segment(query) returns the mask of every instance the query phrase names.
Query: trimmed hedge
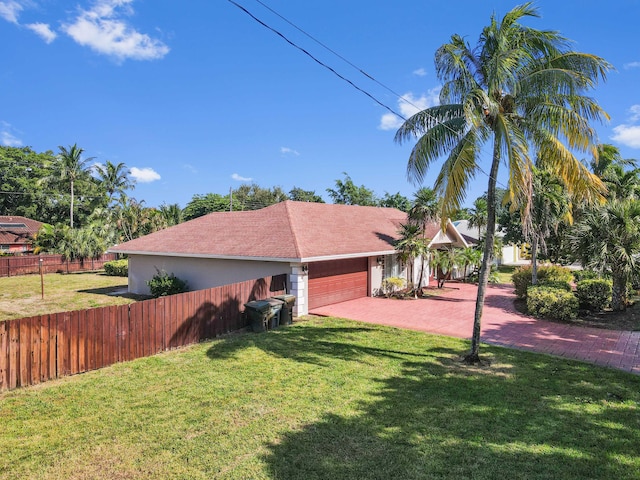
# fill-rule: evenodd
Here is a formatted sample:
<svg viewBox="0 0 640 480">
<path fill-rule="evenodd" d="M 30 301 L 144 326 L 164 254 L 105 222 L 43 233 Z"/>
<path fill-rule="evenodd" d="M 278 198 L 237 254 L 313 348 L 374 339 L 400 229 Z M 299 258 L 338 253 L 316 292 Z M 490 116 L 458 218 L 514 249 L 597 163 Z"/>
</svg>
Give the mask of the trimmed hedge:
<svg viewBox="0 0 640 480">
<path fill-rule="evenodd" d="M 560 320 L 568 320 L 576 318 L 579 310 L 579 302 L 577 298 L 574 294 L 563 289 L 554 288 L 545 286 L 533 286 L 528 289 L 527 296 L 527 305 L 528 313 L 536 317 Z"/>
<path fill-rule="evenodd" d="M 592 270 L 577 270 L 573 272 L 574 279 L 576 283 L 577 283 L 583 280 L 591 279 L 595 279 L 600 277 L 600 275 L 596 272 Z"/>
<path fill-rule="evenodd" d="M 586 279 L 577 283 L 576 288 L 576 295 L 579 301 L 581 307 L 585 308 L 592 311 L 601 311 L 610 304 L 612 295 L 612 283 L 610 280 L 600 279 Z"/>
<path fill-rule="evenodd" d="M 128 277 L 128 259 L 123 259 L 121 260 L 117 260 L 111 261 L 104 263 L 105 274 L 111 276 L 115 276 Z"/>
<path fill-rule="evenodd" d="M 538 286 L 551 285 L 557 288 L 562 284 L 560 288 L 567 289 L 564 284 L 568 285 L 568 290 L 571 290 L 570 282 L 573 280 L 573 274 L 568 268 L 553 265 L 549 266 L 540 266 L 537 273 L 538 281 Z M 527 292 L 530 286 L 531 288 L 532 266 L 518 268 L 513 274 L 512 278 L 518 298 L 523 299 L 527 299 Z"/>
</svg>

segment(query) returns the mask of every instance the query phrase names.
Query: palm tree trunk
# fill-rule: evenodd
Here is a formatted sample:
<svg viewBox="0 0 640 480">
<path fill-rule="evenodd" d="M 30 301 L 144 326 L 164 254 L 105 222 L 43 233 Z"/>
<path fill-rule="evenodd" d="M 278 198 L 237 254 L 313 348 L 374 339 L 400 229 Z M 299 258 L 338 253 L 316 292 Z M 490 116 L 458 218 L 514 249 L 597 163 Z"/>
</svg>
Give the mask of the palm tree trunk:
<svg viewBox="0 0 640 480">
<path fill-rule="evenodd" d="M 537 257 L 538 243 L 538 239 L 536 234 L 534 234 L 532 240 L 531 250 L 532 270 L 532 285 L 537 285 Z"/>
<path fill-rule="evenodd" d="M 495 231 L 496 201 L 495 202 L 496 192 L 495 193 L 500 158 L 500 153 L 498 141 L 494 142 L 493 159 L 488 181 L 487 202 L 487 219 L 484 252 L 478 282 L 478 287 L 471 343 L 471 349 L 468 355 L 463 359 L 467 363 L 480 363 L 479 348 L 481 332 L 481 321 L 484 303 L 493 256 L 493 246 Z"/>
<path fill-rule="evenodd" d="M 72 179 L 70 183 L 71 184 L 71 188 L 70 207 L 70 226 L 73 230 L 73 221 L 74 201 L 74 183 Z"/>
<path fill-rule="evenodd" d="M 613 279 L 611 307 L 613 311 L 623 311 L 626 309 L 628 301 L 627 296 L 627 276 L 623 274 L 617 274 L 613 272 Z"/>
</svg>

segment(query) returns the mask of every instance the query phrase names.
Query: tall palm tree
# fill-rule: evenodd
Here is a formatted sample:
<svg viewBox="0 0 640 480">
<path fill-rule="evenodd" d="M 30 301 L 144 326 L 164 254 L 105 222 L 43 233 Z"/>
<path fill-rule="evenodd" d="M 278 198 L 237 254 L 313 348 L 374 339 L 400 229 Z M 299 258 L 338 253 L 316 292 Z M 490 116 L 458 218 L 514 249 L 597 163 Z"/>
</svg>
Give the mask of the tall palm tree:
<svg viewBox="0 0 640 480">
<path fill-rule="evenodd" d="M 426 249 L 427 242 L 426 233 L 426 229 L 428 225 L 439 220 L 440 203 L 440 199 L 434 190 L 427 187 L 422 187 L 414 195 L 414 199 L 411 207 L 408 213 L 409 222 L 416 225 L 420 228 L 422 239 Z M 420 275 L 418 281 L 418 287 L 421 287 L 424 276 L 425 264 L 425 256 L 421 254 L 421 266 Z"/>
<path fill-rule="evenodd" d="M 70 185 L 70 227 L 73 228 L 74 224 L 73 220 L 74 206 L 74 186 L 77 181 L 88 176 L 88 163 L 96 157 L 82 159 L 83 149 L 74 144 L 68 148 L 59 145 L 59 152 L 58 156 L 59 164 L 58 176 L 60 181 L 68 181 Z"/>
<path fill-rule="evenodd" d="M 414 297 L 417 297 L 417 289 L 414 285 L 414 260 L 426 253 L 426 242 L 421 236 L 421 231 L 419 225 L 409 223 L 405 224 L 401 224 L 399 232 L 399 238 L 395 246 L 396 249 L 399 253 L 400 258 L 407 264 L 407 285 L 413 285 Z"/>
<path fill-rule="evenodd" d="M 485 226 L 486 228 L 487 221 L 488 207 L 486 198 L 480 197 L 474 201 L 473 206 L 469 211 L 468 227 L 472 228 L 477 227 L 478 231 L 478 241 L 482 236 L 482 231 Z"/>
<path fill-rule="evenodd" d="M 471 180 L 483 170 L 480 163 L 483 145 L 492 142 L 491 165 L 488 172 L 486 238 L 475 310 L 471 349 L 465 358 L 467 362 L 478 362 L 481 320 L 491 263 L 496 219 L 496 186 L 500 163 L 504 162 L 509 170 L 508 194 L 512 198 L 525 198 L 525 192 L 531 192 L 531 170 L 536 153 L 546 158 L 570 190 L 582 194 L 589 200 L 601 197 L 604 185 L 574 156 L 574 152 L 593 152 L 597 134 L 588 122 L 608 118 L 597 102 L 584 94 L 613 67 L 600 57 L 570 50 L 568 41 L 557 32 L 533 29 L 518 23 L 523 18 L 540 16 L 530 2 L 511 9 L 500 21 L 493 15 L 488 26 L 484 28 L 476 46 L 472 47 L 458 34 L 437 50 L 435 59 L 437 75 L 443 83 L 440 95 L 440 105 L 420 111 L 404 122 L 395 136 L 397 142 L 417 141 L 409 157 L 407 172 L 410 179 L 422 183 L 430 166 L 441 157 L 446 157 L 433 187 L 443 196 L 442 218 L 459 209 Z"/>
<path fill-rule="evenodd" d="M 96 168 L 98 178 L 107 193 L 109 202 L 110 205 L 115 194 L 121 195 L 127 190 L 133 188 L 133 182 L 130 180 L 129 175 L 130 171 L 123 162 L 115 164 L 107 160 L 105 165 L 97 165 Z"/>
<path fill-rule="evenodd" d="M 163 204 L 159 206 L 159 210 L 168 227 L 176 225 L 183 221 L 183 211 L 177 203 L 171 204 Z"/>
<path fill-rule="evenodd" d="M 532 280 L 532 285 L 537 285 L 537 263 L 538 251 L 546 252 L 546 239 L 550 236 L 552 231 L 556 232 L 559 225 L 563 220 L 572 223 L 570 200 L 560 179 L 556 174 L 533 167 L 533 193 L 524 208 L 529 208 L 529 213 L 521 216 L 525 220 L 523 224 L 523 234 L 531 246 Z"/>
</svg>

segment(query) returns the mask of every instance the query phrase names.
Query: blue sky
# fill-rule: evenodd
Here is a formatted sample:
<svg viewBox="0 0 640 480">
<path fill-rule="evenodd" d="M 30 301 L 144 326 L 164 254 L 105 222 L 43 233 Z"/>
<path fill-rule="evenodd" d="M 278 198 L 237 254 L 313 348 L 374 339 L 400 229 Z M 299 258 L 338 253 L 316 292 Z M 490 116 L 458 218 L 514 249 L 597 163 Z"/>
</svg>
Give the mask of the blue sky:
<svg viewBox="0 0 640 480">
<path fill-rule="evenodd" d="M 151 206 L 178 202 L 183 208 L 194 194 L 220 193 L 252 181 L 263 187 L 281 186 L 286 192 L 296 186 L 324 195 L 346 171 L 358 185 L 363 184 L 379 194 L 399 192 L 410 197 L 417 187 L 407 181 L 405 171 L 410 145 L 397 145 L 393 140 L 398 119 L 374 101 L 259 24 L 227 0 L 180 2 L 173 0 L 80 0 L 74 3 L 49 0 L 0 0 L 0 41 L 3 61 L 0 71 L 0 144 L 46 151 L 76 143 L 99 161 L 125 162 L 138 182 L 133 196 Z M 375 78 L 380 83 L 422 107 L 435 104 L 439 85 L 433 66 L 434 51 L 456 32 L 474 44 L 493 12 L 500 16 L 520 2 L 499 0 L 443 2 L 396 0 L 263 0 L 265 4 Z M 526 21 L 534 28 L 557 30 L 574 41 L 574 49 L 602 56 L 617 69 L 592 94 L 612 117 L 608 124 L 597 126 L 601 142 L 617 145 L 625 158 L 640 158 L 640 0 L 543 0 L 536 2 L 542 17 Z M 255 0 L 235 0 L 245 8 L 392 109 L 405 115 L 413 113 L 409 105 L 298 31 Z M 480 174 L 468 194 L 467 204 L 486 190 L 487 178 Z M 434 168 L 425 183 L 430 186 L 438 170 Z"/>
</svg>

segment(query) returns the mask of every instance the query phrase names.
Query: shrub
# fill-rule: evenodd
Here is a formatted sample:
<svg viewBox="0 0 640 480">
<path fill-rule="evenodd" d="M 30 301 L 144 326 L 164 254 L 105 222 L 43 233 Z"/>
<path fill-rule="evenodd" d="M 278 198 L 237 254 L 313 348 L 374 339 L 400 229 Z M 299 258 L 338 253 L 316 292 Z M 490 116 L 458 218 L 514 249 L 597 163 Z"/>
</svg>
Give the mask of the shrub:
<svg viewBox="0 0 640 480">
<path fill-rule="evenodd" d="M 169 274 L 163 270 L 156 269 L 157 274 L 153 276 L 152 279 L 146 282 L 150 288 L 152 296 L 156 297 L 166 296 L 186 292 L 188 289 L 188 283 L 176 277 L 173 273 Z"/>
<path fill-rule="evenodd" d="M 539 285 L 551 284 L 556 286 L 556 282 L 566 283 L 570 286 L 573 276 L 570 270 L 564 267 L 552 265 L 548 266 L 540 266 L 537 273 Z M 515 286 L 516 294 L 519 298 L 523 299 L 527 298 L 527 293 L 528 289 L 531 285 L 532 266 L 518 268 L 512 275 L 512 280 Z"/>
<path fill-rule="evenodd" d="M 582 308 L 594 311 L 601 311 L 609 305 L 612 295 L 612 282 L 604 279 L 586 279 L 577 283 L 576 288 L 576 295 Z"/>
<path fill-rule="evenodd" d="M 128 277 L 128 259 L 123 259 L 121 260 L 117 260 L 106 262 L 104 265 L 105 274 L 111 276 L 115 276 Z"/>
<path fill-rule="evenodd" d="M 554 281 L 544 280 L 539 282 L 537 286 L 544 286 L 546 287 L 560 289 L 568 292 L 572 292 L 572 288 L 571 284 L 567 281 Z"/>
<path fill-rule="evenodd" d="M 599 274 L 596 272 L 592 270 L 578 270 L 573 272 L 573 276 L 576 283 L 577 283 L 583 280 L 599 278 Z"/>
<path fill-rule="evenodd" d="M 568 320 L 576 318 L 578 314 L 579 304 L 577 297 L 572 293 L 562 289 L 555 288 L 544 286 L 533 286 L 528 289 L 527 298 L 527 308 L 530 314 L 536 317 L 561 320 Z"/>
<path fill-rule="evenodd" d="M 398 290 L 404 287 L 405 283 L 405 279 L 398 277 L 387 277 L 382 282 L 382 291 L 385 297 L 389 297 L 395 293 Z"/>
</svg>

